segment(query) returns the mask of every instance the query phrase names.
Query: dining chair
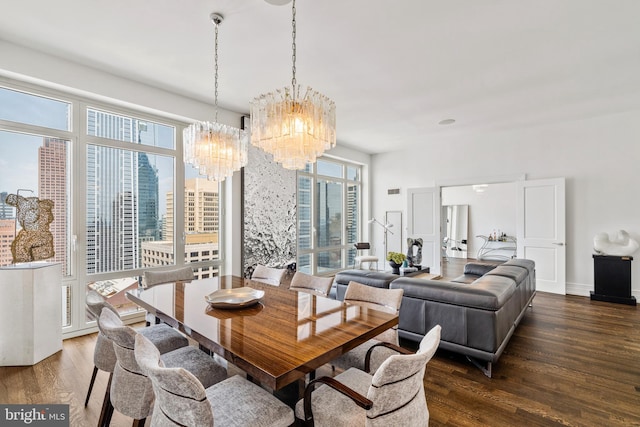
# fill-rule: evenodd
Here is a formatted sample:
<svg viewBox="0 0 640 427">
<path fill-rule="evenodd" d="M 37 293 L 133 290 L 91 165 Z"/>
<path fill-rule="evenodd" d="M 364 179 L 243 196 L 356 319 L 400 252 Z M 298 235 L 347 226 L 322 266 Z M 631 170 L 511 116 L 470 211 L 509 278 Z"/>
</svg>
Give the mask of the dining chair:
<svg viewBox="0 0 640 427">
<path fill-rule="evenodd" d="M 184 283 L 189 282 L 195 279 L 194 273 L 192 267 L 186 266 L 172 269 L 159 271 L 154 270 L 144 271 L 140 285 L 144 288 L 148 288 L 162 284 L 179 282 Z M 147 325 L 160 323 L 158 318 L 149 313 L 147 313 L 145 317 Z"/>
<path fill-rule="evenodd" d="M 345 293 L 344 302 L 351 304 L 358 305 L 394 314 L 398 314 L 402 300 L 404 289 L 390 289 L 373 287 L 350 281 Z M 379 342 L 386 342 L 397 345 L 399 344 L 398 337 L 397 326 L 394 326 L 368 341 L 343 354 L 330 362 L 333 368 L 338 367 L 344 369 L 354 367 L 362 370 L 365 366 L 365 356 L 370 347 Z M 374 359 L 374 366 L 378 366 L 383 361 L 379 360 L 378 353 Z"/>
<path fill-rule="evenodd" d="M 355 368 L 351 368 L 335 377 L 322 377 L 310 382 L 305 390 L 304 397 L 296 404 L 295 411 L 296 417 L 310 426 L 361 426 L 372 427 L 401 426 L 427 426 L 429 422 L 429 413 L 424 390 L 424 380 L 426 365 L 435 353 L 440 342 L 441 326 L 436 324 L 422 339 L 418 351 L 414 354 L 407 350 L 389 343 L 380 343 L 368 351 L 366 363 L 369 366 L 371 354 L 377 352 L 378 348 L 393 349 L 396 353 L 386 359 L 373 375 Z"/>
<path fill-rule="evenodd" d="M 373 262 L 377 263 L 376 264 L 376 270 L 380 269 L 378 263 L 380 259 L 376 256 L 368 254 L 364 255 L 357 255 L 359 251 L 367 250 L 368 252 L 370 249 L 370 243 L 366 242 L 358 242 L 354 244 L 356 251 L 356 256 L 354 257 L 354 261 L 353 268 L 361 269 L 362 262 L 367 262 L 370 270 Z"/>
<path fill-rule="evenodd" d="M 185 426 L 204 427 L 216 425 L 227 426 L 248 426 L 281 427 L 292 425 L 295 419 L 292 409 L 279 400 L 266 390 L 238 375 L 233 376 L 209 387 L 204 386 L 193 374 L 182 368 L 166 366 L 157 350 L 149 340 L 139 334 L 135 339 L 135 357 L 144 374 L 151 380 L 156 399 L 151 420 L 151 426 Z"/>
<path fill-rule="evenodd" d="M 298 271 L 297 271 L 292 278 L 289 289 L 299 291 L 307 292 L 322 296 L 328 296 L 330 290 L 333 283 L 333 277 L 320 277 L 311 275 Z"/>
<path fill-rule="evenodd" d="M 252 280 L 271 285 L 279 286 L 286 272 L 286 269 L 280 269 L 269 267 L 259 264 L 257 264 L 252 274 L 251 279 Z"/>
<path fill-rule="evenodd" d="M 109 420 L 114 409 L 123 414 L 134 419 L 134 425 L 144 425 L 144 421 L 151 412 L 154 396 L 151 382 L 137 364 L 134 352 L 136 336 L 145 336 L 138 333 L 132 328 L 123 324 L 120 318 L 107 309 L 103 309 L 100 318 L 100 327 L 103 333 L 112 341 L 116 356 L 116 362 L 111 383 L 110 398 L 111 406 L 107 420 Z M 188 345 L 165 353 L 147 337 L 145 337 L 154 347 L 160 356 L 163 364 L 168 367 L 181 367 L 192 373 L 198 381 L 208 387 L 227 378 L 226 368 L 217 363 L 213 358 L 197 348 Z"/>
<path fill-rule="evenodd" d="M 88 290 L 85 301 L 87 313 L 92 319 L 96 320 L 99 329 L 93 355 L 94 363 L 93 371 L 85 400 L 85 407 L 88 405 L 98 370 L 110 373 L 103 401 L 100 419 L 102 422 L 106 416 L 106 412 L 109 406 L 110 397 L 110 387 L 117 358 L 114 349 L 112 341 L 100 330 L 100 316 L 103 309 L 108 310 L 119 318 L 117 310 L 100 294 L 94 290 Z M 167 325 L 156 325 L 145 328 L 138 331 L 147 337 L 164 352 L 174 350 L 188 345 L 188 340 L 181 334 Z"/>
</svg>

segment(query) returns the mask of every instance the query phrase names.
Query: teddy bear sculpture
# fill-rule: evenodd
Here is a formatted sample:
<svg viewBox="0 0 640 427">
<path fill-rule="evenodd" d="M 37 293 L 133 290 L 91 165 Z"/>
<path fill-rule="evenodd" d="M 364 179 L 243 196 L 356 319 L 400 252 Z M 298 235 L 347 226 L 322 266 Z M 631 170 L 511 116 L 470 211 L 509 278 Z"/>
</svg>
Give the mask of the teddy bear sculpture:
<svg viewBox="0 0 640 427">
<path fill-rule="evenodd" d="M 52 210 L 55 203 L 51 200 L 45 199 L 41 200 L 36 197 L 30 197 L 26 198 L 16 194 L 9 194 L 5 200 L 6 204 L 16 207 L 16 217 L 22 228 L 18 233 L 11 245 L 11 249 L 14 263 L 28 262 L 47 259 L 55 256 L 53 241 L 53 236 L 49 229 L 49 224 L 54 220 Z"/>
</svg>

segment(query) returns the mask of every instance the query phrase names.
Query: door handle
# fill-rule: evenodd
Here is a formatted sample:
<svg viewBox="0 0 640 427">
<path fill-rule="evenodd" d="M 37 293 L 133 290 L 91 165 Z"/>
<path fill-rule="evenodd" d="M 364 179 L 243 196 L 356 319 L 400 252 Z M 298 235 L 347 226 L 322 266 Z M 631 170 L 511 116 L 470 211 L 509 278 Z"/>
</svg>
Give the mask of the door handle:
<svg viewBox="0 0 640 427">
<path fill-rule="evenodd" d="M 564 246 L 564 243 L 562 242 L 556 242 L 552 243 L 553 245 Z"/>
</svg>

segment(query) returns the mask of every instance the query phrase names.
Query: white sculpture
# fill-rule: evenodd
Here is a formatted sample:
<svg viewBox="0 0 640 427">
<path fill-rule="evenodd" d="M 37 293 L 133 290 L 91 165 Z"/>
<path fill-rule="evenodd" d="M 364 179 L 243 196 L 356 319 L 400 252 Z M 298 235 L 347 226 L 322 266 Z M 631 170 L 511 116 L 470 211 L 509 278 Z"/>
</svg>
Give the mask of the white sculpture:
<svg viewBox="0 0 640 427">
<path fill-rule="evenodd" d="M 624 230 L 619 230 L 614 239 L 610 239 L 608 233 L 604 232 L 598 233 L 594 238 L 594 249 L 598 255 L 603 255 L 624 256 L 628 256 L 634 253 L 640 246 L 638 242 L 634 239 Z"/>
</svg>

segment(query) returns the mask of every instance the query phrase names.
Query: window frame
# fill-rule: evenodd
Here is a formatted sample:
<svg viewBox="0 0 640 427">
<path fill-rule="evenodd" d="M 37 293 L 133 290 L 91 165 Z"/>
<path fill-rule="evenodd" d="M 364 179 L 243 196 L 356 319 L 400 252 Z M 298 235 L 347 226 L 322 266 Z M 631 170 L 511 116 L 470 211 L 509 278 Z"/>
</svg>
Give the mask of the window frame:
<svg viewBox="0 0 640 427">
<path fill-rule="evenodd" d="M 350 255 L 355 257 L 355 251 L 353 247 L 354 242 L 348 242 L 349 231 L 347 227 L 348 207 L 348 185 L 356 185 L 358 189 L 356 238 L 358 242 L 362 235 L 363 223 L 363 177 L 364 165 L 351 161 L 344 160 L 325 155 L 316 160 L 339 164 L 342 168 L 342 178 L 319 174 L 317 163 L 309 164 L 304 170 L 298 171 L 296 180 L 297 196 L 297 203 L 299 207 L 301 200 L 300 177 L 306 177 L 311 180 L 310 191 L 310 248 L 301 248 L 299 244 L 301 222 L 299 212 L 297 218 L 297 227 L 298 243 L 297 260 L 300 267 L 300 258 L 304 256 L 310 256 L 310 269 L 309 274 L 316 275 L 329 275 L 349 267 L 350 263 Z M 318 198 L 317 187 L 320 178 L 328 182 L 340 183 L 342 187 L 341 244 L 319 247 L 318 239 L 319 219 L 317 213 Z M 341 250 L 341 264 L 339 268 L 333 269 L 326 269 L 319 273 L 318 258 L 318 253 Z M 357 180 L 348 179 L 348 167 L 357 168 Z"/>
<path fill-rule="evenodd" d="M 86 320 L 85 307 L 85 296 L 87 285 L 91 281 L 141 276 L 145 270 L 154 269 L 158 270 L 187 265 L 212 271 L 216 268 L 222 275 L 225 262 L 225 229 L 223 225 L 225 193 L 225 186 L 218 182 L 218 213 L 219 217 L 218 258 L 185 264 L 185 252 L 184 207 L 184 191 L 175 190 L 184 188 L 186 179 L 183 158 L 183 149 L 182 132 L 190 123 L 177 120 L 168 114 L 164 115 L 159 112 L 151 112 L 117 101 L 109 102 L 48 87 L 16 80 L 5 76 L 0 76 L 0 87 L 70 103 L 70 130 L 66 131 L 0 119 L 0 130 L 38 135 L 69 140 L 69 162 L 68 167 L 71 192 L 73 196 L 69 198 L 69 226 L 68 234 L 70 245 L 69 275 L 63 278 L 62 286 L 70 290 L 70 326 L 63 326 L 63 338 L 69 338 L 91 332 L 95 330 L 95 321 Z M 138 268 L 124 271 L 88 274 L 86 270 L 86 218 L 83 212 L 87 202 L 86 162 L 88 145 L 103 146 L 130 151 L 174 157 L 174 167 L 173 199 L 174 207 L 174 265 Z M 171 149 L 92 136 L 87 133 L 87 114 L 88 108 L 109 112 L 165 125 L 172 126 L 175 130 L 175 148 Z M 133 322 L 142 320 L 145 314 L 142 311 L 123 316 L 124 321 Z"/>
</svg>

